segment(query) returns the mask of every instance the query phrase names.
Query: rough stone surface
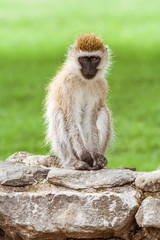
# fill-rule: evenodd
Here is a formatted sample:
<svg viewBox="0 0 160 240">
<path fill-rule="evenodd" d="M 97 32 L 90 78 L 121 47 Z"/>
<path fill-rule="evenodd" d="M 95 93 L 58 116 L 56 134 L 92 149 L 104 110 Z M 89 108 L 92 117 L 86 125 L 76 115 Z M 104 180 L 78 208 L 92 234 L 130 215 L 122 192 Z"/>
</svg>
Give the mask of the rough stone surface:
<svg viewBox="0 0 160 240">
<path fill-rule="evenodd" d="M 142 227 L 150 227 L 159 228 L 160 230 L 160 199 L 155 198 L 151 197 L 147 197 L 142 203 L 136 215 L 136 220 L 139 226 Z"/>
<path fill-rule="evenodd" d="M 21 162 L 22 163 L 25 158 L 29 156 L 35 156 L 33 154 L 26 152 L 17 152 L 13 154 L 6 159 L 5 162 Z"/>
<path fill-rule="evenodd" d="M 37 166 L 28 167 L 21 163 L 5 162 L 0 162 L 0 182 L 2 185 L 15 186 L 23 186 L 28 185 L 35 184 L 39 181 L 42 180 L 47 177 L 49 170 L 48 168 Z"/>
<path fill-rule="evenodd" d="M 1 218 L 0 224 L 2 229 L 8 228 L 7 230 L 7 234 L 12 237 L 20 236 L 24 239 L 43 239 L 44 233 L 48 233 L 53 238 L 61 234 L 62 240 L 66 237 L 98 237 L 102 236 L 107 237 L 113 234 L 113 231 L 116 236 L 125 235 L 126 227 L 129 229 L 134 215 L 138 207 L 136 200 L 134 197 L 135 191 L 131 186 L 123 189 L 119 189 L 119 192 L 112 191 L 108 192 L 93 193 L 73 192 L 69 190 L 63 191 L 59 193 L 55 192 L 25 193 L 0 193 L 0 220 Z M 12 231 L 14 227 L 14 234 Z"/>
<path fill-rule="evenodd" d="M 142 175 L 138 176 L 135 182 L 135 184 L 136 186 L 144 191 L 154 192 L 156 191 L 160 191 L 160 171 L 158 171 L 160 170 L 156 171 L 144 173 Z"/>
<path fill-rule="evenodd" d="M 16 162 L 23 163 L 27 166 L 37 166 L 42 165 L 48 167 L 52 167 L 54 166 L 59 167 L 58 157 L 57 157 L 54 155 L 34 155 L 30 153 L 26 152 L 17 152 L 13 154 L 8 158 L 7 158 L 5 162 Z"/>
<path fill-rule="evenodd" d="M 126 169 L 106 169 L 94 171 L 77 171 L 59 168 L 56 157 L 54 156 L 33 155 L 25 152 L 19 152 L 14 154 L 4 162 L 0 162 L 0 240 L 76 240 L 80 239 L 107 240 L 160 240 L 160 208 L 159 171 L 155 171 L 150 173 L 136 172 Z"/>
<path fill-rule="evenodd" d="M 48 176 L 48 180 L 53 184 L 54 184 L 67 187 L 69 188 L 78 189 L 97 188 L 95 189 L 102 188 L 111 187 L 122 186 L 126 184 L 131 183 L 135 180 L 136 176 L 136 173 L 132 171 L 123 169 L 104 169 L 97 171 L 76 171 L 72 170 L 60 169 L 53 168 L 49 173 Z"/>
</svg>

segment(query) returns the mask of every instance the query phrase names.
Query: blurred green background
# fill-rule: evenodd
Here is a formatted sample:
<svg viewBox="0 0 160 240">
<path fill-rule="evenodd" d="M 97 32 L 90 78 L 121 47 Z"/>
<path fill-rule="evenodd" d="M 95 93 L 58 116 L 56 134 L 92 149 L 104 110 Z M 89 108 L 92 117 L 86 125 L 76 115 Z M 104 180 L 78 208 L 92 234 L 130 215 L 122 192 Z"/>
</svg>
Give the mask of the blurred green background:
<svg viewBox="0 0 160 240">
<path fill-rule="evenodd" d="M 67 49 L 73 42 L 77 35 L 81 33 L 94 32 L 103 37 L 105 41 L 110 47 L 113 53 L 113 65 L 107 77 L 110 88 L 110 93 L 108 99 L 108 104 L 113 112 L 114 126 L 116 136 L 107 153 L 107 157 L 109 161 L 108 167 L 135 167 L 139 170 L 155 170 L 160 164 L 160 44 L 160 0 L 91 0 L 10 0 L 1 0 L 0 3 L 0 160 L 3 160 L 16 151 L 27 151 L 36 154 L 47 154 L 50 148 L 44 144 L 45 130 L 42 110 L 46 87 L 50 79 L 60 67 L 64 61 Z"/>
</svg>

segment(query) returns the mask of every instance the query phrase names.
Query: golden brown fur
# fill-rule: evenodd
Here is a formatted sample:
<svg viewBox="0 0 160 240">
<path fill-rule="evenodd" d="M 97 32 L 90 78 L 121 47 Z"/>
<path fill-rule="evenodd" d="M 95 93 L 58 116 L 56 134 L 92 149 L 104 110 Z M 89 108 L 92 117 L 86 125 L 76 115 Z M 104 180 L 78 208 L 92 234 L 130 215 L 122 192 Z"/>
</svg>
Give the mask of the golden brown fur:
<svg viewBox="0 0 160 240">
<path fill-rule="evenodd" d="M 83 51 L 89 51 L 87 52 L 102 50 L 100 51 L 104 51 L 104 45 L 103 40 L 99 37 L 97 37 L 94 33 L 92 34 L 83 34 L 79 36 L 75 43 L 75 49 L 77 50 L 79 49 Z"/>
</svg>

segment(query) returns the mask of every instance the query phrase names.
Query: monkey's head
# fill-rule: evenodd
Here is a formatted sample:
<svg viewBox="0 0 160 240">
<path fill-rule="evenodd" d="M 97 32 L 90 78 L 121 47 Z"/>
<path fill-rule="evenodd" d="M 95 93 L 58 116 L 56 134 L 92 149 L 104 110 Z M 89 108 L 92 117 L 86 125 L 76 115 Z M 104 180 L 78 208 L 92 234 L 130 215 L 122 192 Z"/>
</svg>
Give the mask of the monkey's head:
<svg viewBox="0 0 160 240">
<path fill-rule="evenodd" d="M 104 75 L 106 69 L 107 69 L 109 61 L 109 51 L 107 46 L 105 46 L 102 39 L 94 34 L 81 34 L 76 40 L 73 46 L 72 45 L 69 51 L 68 58 L 68 59 L 75 74 L 78 70 L 78 74 L 79 74 L 84 77 L 83 78 L 87 80 L 95 78 L 101 75 L 102 74 Z"/>
</svg>

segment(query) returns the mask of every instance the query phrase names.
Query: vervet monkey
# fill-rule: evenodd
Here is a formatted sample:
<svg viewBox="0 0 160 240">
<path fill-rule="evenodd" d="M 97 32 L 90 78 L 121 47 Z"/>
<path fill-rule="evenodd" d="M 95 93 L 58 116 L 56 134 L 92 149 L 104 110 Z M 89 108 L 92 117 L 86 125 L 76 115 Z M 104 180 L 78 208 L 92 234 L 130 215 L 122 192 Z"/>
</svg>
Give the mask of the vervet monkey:
<svg viewBox="0 0 160 240">
<path fill-rule="evenodd" d="M 81 170 L 97 170 L 105 167 L 107 163 L 104 153 L 111 138 L 112 133 L 111 116 L 110 111 L 106 105 L 106 96 L 108 91 L 108 87 L 105 78 L 105 73 L 109 63 L 109 49 L 104 44 L 102 39 L 94 34 L 81 34 L 76 40 L 74 44 L 70 48 L 68 52 L 67 58 L 62 68 L 49 84 L 47 97 L 46 98 L 46 110 L 45 114 L 47 126 L 47 140 L 51 145 L 51 150 L 57 153 L 60 160 L 60 164 L 65 168 Z"/>
</svg>

